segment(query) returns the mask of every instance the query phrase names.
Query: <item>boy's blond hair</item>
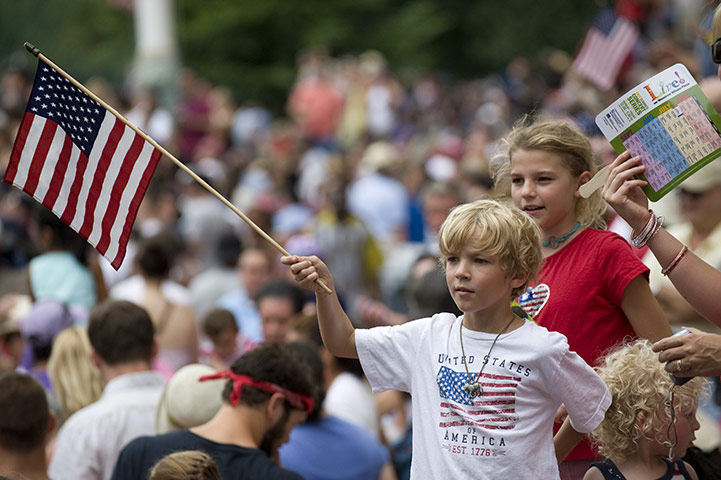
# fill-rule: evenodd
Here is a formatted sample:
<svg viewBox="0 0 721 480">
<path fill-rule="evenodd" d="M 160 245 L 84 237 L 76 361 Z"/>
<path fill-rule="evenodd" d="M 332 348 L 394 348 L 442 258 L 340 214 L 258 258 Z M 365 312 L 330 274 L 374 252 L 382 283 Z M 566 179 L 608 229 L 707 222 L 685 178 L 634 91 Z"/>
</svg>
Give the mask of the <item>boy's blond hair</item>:
<svg viewBox="0 0 721 480">
<path fill-rule="evenodd" d="M 612 402 L 602 422 L 591 434 L 591 439 L 597 447 L 600 454 L 618 464 L 623 462 L 638 452 L 640 439 L 645 438 L 662 444 L 670 440 L 666 437 L 667 427 L 670 421 L 670 412 L 665 403 L 668 399 L 673 382 L 647 340 L 638 340 L 632 343 L 626 343 L 605 356 L 601 365 L 595 369 L 604 381 L 612 394 Z M 674 409 L 677 417 L 680 411 L 689 407 L 697 408 L 699 399 L 705 392 L 705 379 L 697 377 L 680 386 L 676 386 L 674 393 Z"/>
<path fill-rule="evenodd" d="M 511 164 L 514 153 L 519 150 L 534 151 L 543 151 L 556 154 L 560 157 L 564 167 L 568 169 L 574 178 L 579 177 L 583 172 L 587 171 L 594 175 L 598 170 L 590 143 L 586 136 L 579 131 L 563 121 L 542 121 L 533 123 L 527 115 L 517 122 L 510 133 L 504 140 L 507 150 L 497 157 L 497 167 L 493 174 L 496 185 L 507 185 L 510 180 Z M 578 198 L 576 202 L 575 215 L 582 227 L 588 226 L 601 229 L 606 229 L 605 215 L 607 206 L 601 195 L 600 190 L 596 190 L 589 198 Z"/>
<path fill-rule="evenodd" d="M 512 291 L 512 299 L 525 291 L 530 281 L 534 278 L 542 262 L 542 255 L 540 246 L 541 236 L 540 228 L 530 217 L 514 207 L 507 206 L 492 200 L 478 200 L 471 203 L 461 205 L 453 209 L 442 225 L 439 232 L 439 244 L 441 255 L 441 263 L 445 266 L 448 257 L 464 248 L 469 246 L 492 255 L 498 255 L 501 261 L 501 266 L 508 278 L 524 274 L 529 275 L 525 283 Z"/>
</svg>

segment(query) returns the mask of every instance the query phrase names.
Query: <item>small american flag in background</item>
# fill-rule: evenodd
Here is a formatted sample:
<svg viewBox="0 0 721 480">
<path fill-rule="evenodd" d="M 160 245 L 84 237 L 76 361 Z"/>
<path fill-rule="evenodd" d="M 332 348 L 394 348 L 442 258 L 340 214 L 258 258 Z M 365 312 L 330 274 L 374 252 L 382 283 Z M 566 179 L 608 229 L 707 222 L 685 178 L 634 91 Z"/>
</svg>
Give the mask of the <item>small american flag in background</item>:
<svg viewBox="0 0 721 480">
<path fill-rule="evenodd" d="M 77 232 L 107 258 L 116 270 L 121 265 L 137 211 L 159 159 L 161 152 L 46 63 L 40 58 L 31 95 L 15 141 L 8 168 L 3 179 L 31 195 Z"/>
<path fill-rule="evenodd" d="M 491 430 L 509 430 L 514 428 L 518 418 L 515 409 L 515 397 L 517 388 L 521 381 L 521 377 L 516 377 L 504 375 L 495 375 L 484 373 L 479 380 L 483 389 L 483 395 L 472 399 L 462 388 L 469 380 L 465 371 L 457 372 L 444 366 L 439 369 L 436 379 L 440 391 L 441 403 L 441 417 L 439 427 L 467 426 L 476 426 Z M 471 371 L 471 376 L 475 379 L 476 373 Z"/>
<path fill-rule="evenodd" d="M 617 16 L 611 7 L 605 6 L 598 11 L 593 23 L 586 34 L 582 45 L 573 63 L 573 68 L 582 76 L 603 90 L 608 90 L 614 85 L 624 61 L 631 52 L 639 36 L 639 31 L 635 24 L 627 19 Z"/>
</svg>

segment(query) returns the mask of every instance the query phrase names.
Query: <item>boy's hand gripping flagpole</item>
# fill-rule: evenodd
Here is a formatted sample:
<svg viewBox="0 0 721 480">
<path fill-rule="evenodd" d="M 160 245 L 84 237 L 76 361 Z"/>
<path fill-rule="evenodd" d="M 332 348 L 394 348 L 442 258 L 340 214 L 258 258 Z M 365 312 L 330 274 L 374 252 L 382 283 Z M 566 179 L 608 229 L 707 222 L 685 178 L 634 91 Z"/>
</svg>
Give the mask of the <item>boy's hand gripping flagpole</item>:
<svg viewBox="0 0 721 480">
<path fill-rule="evenodd" d="M 208 191 L 222 202 L 280 252 L 284 255 L 289 256 L 290 254 L 278 243 L 270 236 L 259 227 L 249 218 L 205 181 L 145 133 L 131 123 L 123 116 L 112 107 L 106 103 L 92 92 L 56 65 L 44 55 L 32 44 L 25 42 L 24 46 L 30 53 L 39 58 L 49 65 L 74 85 L 110 112 L 124 124 L 144 139 L 183 170 Z M 331 294 L 332 290 L 319 280 L 315 280 L 327 293 Z"/>
</svg>

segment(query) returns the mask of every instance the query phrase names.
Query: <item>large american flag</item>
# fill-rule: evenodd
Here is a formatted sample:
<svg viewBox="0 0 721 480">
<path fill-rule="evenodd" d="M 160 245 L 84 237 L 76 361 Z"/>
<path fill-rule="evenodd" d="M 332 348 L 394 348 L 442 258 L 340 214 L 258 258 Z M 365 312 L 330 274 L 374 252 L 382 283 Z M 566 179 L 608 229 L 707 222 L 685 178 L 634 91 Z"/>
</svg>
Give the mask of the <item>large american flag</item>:
<svg viewBox="0 0 721 480">
<path fill-rule="evenodd" d="M 31 195 L 77 232 L 107 258 L 116 270 L 122 264 L 131 230 L 140 204 L 161 154 L 160 151 L 45 62 L 39 59 L 34 85 L 16 138 L 8 168 L 3 179 Z"/>
<path fill-rule="evenodd" d="M 573 68 L 582 76 L 603 90 L 608 90 L 613 86 L 624 62 L 631 52 L 639 36 L 639 31 L 635 24 L 629 20 L 616 15 L 611 7 L 605 6 L 598 11 L 593 23 L 586 34 L 582 45 L 573 63 Z"/>
<path fill-rule="evenodd" d="M 516 391 L 521 381 L 521 377 L 483 373 L 479 381 L 483 389 L 483 395 L 473 398 L 461 388 L 469 381 L 467 373 L 455 371 L 443 365 L 439 371 L 436 378 L 441 398 L 440 408 L 441 412 L 439 427 L 443 428 L 458 426 L 474 426 L 492 430 L 509 430 L 514 428 L 518 418 L 515 408 L 515 401 Z M 471 371 L 471 377 L 475 379 L 476 373 Z"/>
</svg>

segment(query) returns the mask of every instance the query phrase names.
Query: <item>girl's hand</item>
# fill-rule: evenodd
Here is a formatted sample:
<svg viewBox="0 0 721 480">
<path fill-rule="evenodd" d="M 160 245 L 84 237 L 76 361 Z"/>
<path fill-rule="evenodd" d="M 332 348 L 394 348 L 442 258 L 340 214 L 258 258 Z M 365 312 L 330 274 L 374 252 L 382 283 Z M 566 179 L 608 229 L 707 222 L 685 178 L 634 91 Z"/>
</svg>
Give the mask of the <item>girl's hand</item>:
<svg viewBox="0 0 721 480">
<path fill-rule="evenodd" d="M 568 413 L 566 408 L 564 404 L 562 404 L 558 409 L 554 417 L 554 423 L 558 424 L 562 424 L 566 419 L 568 417 Z"/>
<path fill-rule="evenodd" d="M 288 265 L 296 281 L 303 287 L 316 293 L 326 293 L 324 289 L 315 281 L 319 279 L 327 286 L 333 290 L 333 279 L 327 266 L 316 256 L 304 257 L 292 255 L 281 257 L 281 263 Z"/>
<path fill-rule="evenodd" d="M 626 151 L 617 157 L 609 166 L 609 175 L 602 190 L 602 196 L 611 206 L 634 230 L 638 231 L 643 228 L 649 216 L 648 207 L 648 199 L 641 189 L 647 182 L 634 177 L 645 170 L 645 166 L 641 162 L 641 157 L 630 157 L 630 152 Z"/>
</svg>

